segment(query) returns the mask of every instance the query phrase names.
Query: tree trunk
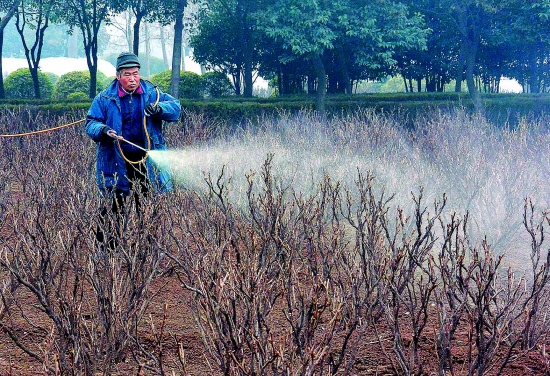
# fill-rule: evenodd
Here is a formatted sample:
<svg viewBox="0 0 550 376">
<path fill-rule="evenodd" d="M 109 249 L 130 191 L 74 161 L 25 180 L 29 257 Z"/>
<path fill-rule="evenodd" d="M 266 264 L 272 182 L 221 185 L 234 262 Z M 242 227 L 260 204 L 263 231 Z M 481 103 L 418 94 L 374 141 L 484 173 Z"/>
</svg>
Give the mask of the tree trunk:
<svg viewBox="0 0 550 376">
<path fill-rule="evenodd" d="M 143 16 L 143 12 L 139 11 L 134 14 L 136 14 L 136 18 L 135 22 L 133 26 L 133 53 L 137 56 L 139 56 L 140 33 L 140 27 Z"/>
<path fill-rule="evenodd" d="M 33 82 L 34 94 L 36 99 L 41 99 L 40 85 L 38 77 L 38 69 L 35 67 L 29 69 Z"/>
<path fill-rule="evenodd" d="M 339 88 L 339 79 L 338 75 L 336 71 L 330 71 L 327 75 L 327 93 L 331 94 L 335 94 L 339 92 L 338 90 Z"/>
<path fill-rule="evenodd" d="M 282 95 L 290 94 L 290 85 L 291 77 L 290 79 L 291 74 L 287 66 L 283 65 L 282 68 L 282 72 L 281 77 L 282 77 L 281 81 L 281 85 L 282 91 L 279 93 Z"/>
<path fill-rule="evenodd" d="M 150 37 L 149 28 L 147 23 L 146 22 L 144 26 L 145 38 L 145 77 L 150 78 L 151 74 L 151 64 L 150 60 L 151 52 Z"/>
<path fill-rule="evenodd" d="M 161 24 L 160 26 L 160 36 L 161 46 L 163 58 L 164 65 L 166 69 L 169 69 L 169 65 L 167 53 L 166 48 L 166 39 L 164 31 L 164 28 Z"/>
<path fill-rule="evenodd" d="M 459 52 L 455 76 L 455 92 L 460 93 L 462 89 L 462 84 L 464 67 L 465 63 L 465 58 L 466 42 L 462 40 Z"/>
<path fill-rule="evenodd" d="M 541 91 L 539 74 L 540 70 L 538 64 L 535 52 L 531 52 L 528 62 L 530 71 L 529 84 L 530 93 L 540 93 Z"/>
<path fill-rule="evenodd" d="M 248 19 L 247 12 L 243 12 L 242 18 L 241 29 L 242 36 L 241 37 L 241 41 L 243 48 L 243 81 L 244 89 L 243 91 L 244 97 L 253 97 L 253 58 L 254 46 L 252 42 L 252 34 Z"/>
<path fill-rule="evenodd" d="M 249 97 L 249 98 L 253 96 L 253 77 L 251 57 L 246 57 L 245 55 L 244 68 L 243 66 L 244 90 L 244 97 Z"/>
<path fill-rule="evenodd" d="M 177 98 L 179 97 L 180 68 L 182 53 L 183 27 L 183 18 L 184 10 L 187 4 L 187 0 L 178 0 L 176 14 L 177 16 L 175 21 L 174 32 L 173 52 L 172 61 L 172 70 L 170 91 L 171 95 Z"/>
<path fill-rule="evenodd" d="M 315 93 L 316 88 L 315 87 L 315 76 L 312 74 L 308 74 L 307 77 L 307 92 L 308 94 L 312 94 Z"/>
<path fill-rule="evenodd" d="M 94 98 L 96 94 L 97 88 L 97 48 L 95 49 L 90 46 L 87 48 L 85 47 L 87 57 L 87 61 L 90 75 L 90 86 L 89 97 Z"/>
<path fill-rule="evenodd" d="M 36 14 L 34 29 L 34 41 L 31 48 L 28 47 L 24 31 L 27 23 L 25 12 L 26 10 L 17 11 L 16 15 L 16 29 L 20 35 L 29 70 L 30 72 L 33 83 L 34 95 L 36 99 L 41 99 L 40 84 L 38 76 L 38 69 L 41 57 L 41 53 L 43 44 L 45 31 L 48 27 L 49 23 L 49 12 L 42 13 L 42 6 Z"/>
<path fill-rule="evenodd" d="M 186 69 L 185 58 L 186 54 L 186 50 L 185 45 L 182 40 L 182 47 L 181 62 L 181 66 L 180 70 L 185 71 Z"/>
<path fill-rule="evenodd" d="M 320 114 L 324 116 L 325 110 L 326 84 L 327 81 L 325 67 L 319 53 L 314 53 L 312 57 L 313 68 L 317 81 L 317 88 L 315 100 L 315 111 Z"/>
<path fill-rule="evenodd" d="M 477 53 L 477 45 L 474 41 L 474 43 L 470 44 L 466 56 L 466 80 L 469 93 L 474 105 L 476 112 L 482 112 L 483 108 L 480 95 L 479 90 L 476 89 L 474 78 L 474 70 Z"/>
<path fill-rule="evenodd" d="M 242 73 L 240 69 L 237 69 L 234 75 L 233 74 L 233 78 L 235 89 L 236 95 L 239 96 L 241 95 L 242 91 L 241 79 L 241 75 Z"/>
<path fill-rule="evenodd" d="M 341 75 L 341 80 L 344 85 L 344 89 L 345 93 L 351 95 L 352 93 L 352 83 L 349 76 L 348 69 L 346 62 L 344 51 L 341 45 L 337 45 L 336 50 L 336 55 L 337 69 Z"/>
<path fill-rule="evenodd" d="M 277 71 L 277 83 L 278 95 L 280 96 L 284 94 L 283 89 L 283 75 L 282 73 L 280 64 L 278 64 Z"/>
<path fill-rule="evenodd" d="M 77 58 L 78 56 L 78 33 L 74 32 L 69 35 L 68 34 L 67 47 L 67 57 L 70 58 Z"/>
<path fill-rule="evenodd" d="M 0 26 L 0 99 L 5 99 L 5 93 L 3 75 L 3 67 L 2 62 L 3 50 L 4 32 L 4 28 Z"/>
<path fill-rule="evenodd" d="M 126 40 L 128 48 L 127 51 L 132 51 L 133 41 L 134 40 L 133 35 L 132 18 L 132 13 L 129 11 L 125 13 L 127 13 L 126 28 Z"/>
<path fill-rule="evenodd" d="M 3 52 L 4 30 L 7 25 L 13 16 L 18 5 L 21 0 L 15 0 L 12 4 L 5 15 L 1 18 L 0 23 L 0 99 L 5 99 L 5 93 L 3 77 L 3 67 L 2 62 Z"/>
</svg>

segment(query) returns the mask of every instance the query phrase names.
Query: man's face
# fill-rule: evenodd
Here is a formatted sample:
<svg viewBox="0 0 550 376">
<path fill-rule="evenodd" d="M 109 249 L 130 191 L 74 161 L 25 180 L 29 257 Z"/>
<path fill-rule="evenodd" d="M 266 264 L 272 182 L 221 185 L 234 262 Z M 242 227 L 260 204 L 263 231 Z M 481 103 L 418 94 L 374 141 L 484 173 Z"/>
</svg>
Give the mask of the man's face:
<svg viewBox="0 0 550 376">
<path fill-rule="evenodd" d="M 128 92 L 132 92 L 137 89 L 140 81 L 140 75 L 139 68 L 136 67 L 132 68 L 123 69 L 119 75 L 117 72 L 117 78 L 123 89 Z"/>
</svg>

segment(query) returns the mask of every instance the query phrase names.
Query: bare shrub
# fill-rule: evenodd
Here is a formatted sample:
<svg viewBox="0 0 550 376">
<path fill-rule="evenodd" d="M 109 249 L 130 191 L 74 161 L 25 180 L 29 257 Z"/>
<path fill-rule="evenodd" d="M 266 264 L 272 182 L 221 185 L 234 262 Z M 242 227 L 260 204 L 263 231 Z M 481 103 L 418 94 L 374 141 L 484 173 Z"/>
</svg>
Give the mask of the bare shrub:
<svg viewBox="0 0 550 376">
<path fill-rule="evenodd" d="M 524 208 L 523 223 L 526 230 L 530 237 L 531 243 L 531 274 L 525 283 L 529 285 L 526 292 L 527 295 L 523 303 L 522 311 L 525 315 L 524 322 L 521 333 L 521 349 L 526 350 L 534 348 L 547 335 L 550 325 L 550 321 L 543 307 L 547 307 L 550 303 L 550 292 L 548 284 L 550 277 L 550 250 L 548 249 L 544 252 L 542 248 L 545 240 L 545 224 L 548 224 L 550 220 L 547 213 L 543 212 L 539 218 L 535 218 L 535 204 L 530 200 L 526 200 Z"/>
<path fill-rule="evenodd" d="M 276 169 L 276 155 L 269 154 L 256 172 L 245 173 L 242 185 L 222 167 L 221 172 L 206 171 L 202 186 L 190 191 L 183 187 L 168 195 L 140 197 L 142 213 L 138 216 L 131 198 L 120 217 L 107 212 L 105 222 L 98 222 L 98 207 L 111 204 L 98 198 L 93 180 L 95 146 L 79 131 L 69 129 L 24 140 L 3 141 L 0 162 L 0 329 L 47 373 L 63 375 L 133 373 L 163 374 L 209 369 L 212 374 L 239 375 L 288 375 L 388 373 L 418 375 L 426 373 L 484 375 L 503 374 L 510 364 L 538 351 L 542 363 L 550 364 L 546 353 L 549 263 L 545 234 L 549 221 L 546 210 L 539 214 L 532 200 L 524 200 L 523 225 L 530 248 L 528 273 L 519 277 L 504 265 L 508 257 L 521 251 L 500 252 L 509 241 L 508 224 L 497 231 L 496 246 L 476 235 L 486 222 L 454 208 L 457 192 L 427 205 L 425 201 L 452 184 L 457 175 L 460 190 L 470 190 L 457 200 L 472 210 L 486 205 L 491 215 L 511 214 L 518 200 L 493 207 L 485 191 L 502 186 L 497 197 L 504 199 L 519 186 L 526 173 L 507 169 L 501 177 L 487 164 L 479 176 L 474 168 L 486 158 L 499 165 L 519 154 L 510 147 L 529 136 L 525 131 L 501 134 L 475 128 L 472 119 L 462 118 L 454 129 L 450 115 L 436 122 L 407 135 L 391 118 L 369 112 L 330 121 L 307 116 L 283 118 L 276 143 L 284 144 L 285 163 L 312 141 L 320 143 L 307 150 L 303 163 L 282 171 Z M 203 115 L 189 115 L 180 127 L 167 128 L 182 147 L 220 135 Z M 188 365 L 184 350 L 188 334 L 181 323 L 169 322 L 172 310 L 193 317 L 207 353 L 204 359 Z M 156 297 L 156 282 L 183 287 L 172 308 L 163 303 L 161 314 L 146 316 Z M 55 121 L 41 114 L 0 112 L 0 116 L 16 117 L 5 132 L 34 125 L 45 128 Z M 479 138 L 494 148 L 497 155 L 465 156 Z M 239 156 L 245 159 L 253 129 L 240 129 Z M 258 130 L 257 150 L 270 149 L 271 134 Z M 401 198 L 427 176 L 435 176 L 407 202 Z M 344 180 L 333 177 L 326 158 L 315 158 L 327 151 Z M 321 164 L 323 173 L 304 178 L 299 172 Z M 98 225 L 112 242 L 98 243 L 94 235 Z M 401 194 L 387 194 L 386 181 L 400 184 Z M 382 359 L 387 361 L 365 370 L 362 363 Z M 441 182 L 434 173 L 450 173 Z M 367 163 L 358 157 L 370 153 Z M 523 164 L 537 166 L 528 157 Z M 200 157 L 201 149 L 187 158 Z M 249 159 L 243 165 L 250 171 Z M 472 168 L 463 172 L 464 163 Z"/>
<path fill-rule="evenodd" d="M 160 357 L 142 343 L 139 330 L 144 321 L 145 310 L 155 292 L 149 290 L 152 282 L 163 270 L 162 262 L 166 253 L 165 239 L 167 239 L 164 211 L 166 200 L 156 197 L 145 197 L 138 192 L 141 210 L 134 209 L 130 196 L 121 215 L 108 211 L 104 228 L 105 241 L 96 245 L 90 256 L 86 277 L 93 291 L 97 303 L 92 308 L 97 316 L 86 329 L 94 348 L 94 358 L 104 365 L 104 372 L 110 373 L 110 367 L 124 360 L 131 355 L 142 368 L 150 370 L 161 370 L 163 365 Z"/>
<path fill-rule="evenodd" d="M 148 200 L 139 217 L 134 210 L 126 211 L 124 217 L 115 219 L 123 224 L 122 232 L 116 234 L 117 247 L 107 252 L 95 240 L 99 203 L 93 180 L 93 147 L 84 147 L 84 135 L 69 129 L 53 134 L 42 135 L 27 139 L 22 143 L 17 138 L 6 143 L 6 149 L 13 154 L 4 161 L 10 184 L 3 188 L 5 193 L 2 216 L 0 271 L 2 279 L 0 314 L 0 328 L 26 353 L 42 366 L 46 373 L 68 375 L 75 374 L 94 375 L 98 373 L 111 374 L 118 362 L 133 357 L 140 368 L 161 370 L 161 359 L 142 343 L 139 327 L 143 325 L 143 314 L 153 295 L 149 289 L 153 279 L 162 271 L 161 264 L 166 247 L 162 211 L 166 201 L 164 197 Z"/>
<path fill-rule="evenodd" d="M 40 142 L 28 143 L 11 168 L 13 182 L 21 187 L 9 203 L 13 221 L 2 238 L 2 258 L 0 264 L 6 272 L 20 284 L 20 288 L 10 294 L 2 294 L 3 301 L 11 299 L 12 304 L 7 307 L 8 316 L 1 323 L 2 330 L 7 333 L 19 347 L 42 364 L 52 373 L 57 369 L 64 374 L 76 369 L 89 370 L 93 361 L 79 324 L 85 302 L 84 285 L 87 255 L 82 250 L 89 249 L 89 223 L 85 214 L 93 200 L 89 190 L 80 191 L 79 177 L 65 175 L 63 163 L 70 161 L 63 159 L 57 159 L 59 143 L 71 138 L 57 138 L 42 137 Z M 46 354 L 38 347 L 40 338 L 53 338 L 56 346 L 49 346 Z M 19 330 L 21 321 L 26 322 L 32 330 L 32 337 Z"/>
<path fill-rule="evenodd" d="M 446 223 L 442 217 L 439 221 L 441 228 L 442 240 L 440 250 L 434 260 L 434 266 L 435 272 L 439 278 L 434 293 L 434 301 L 436 320 L 436 349 L 439 360 L 438 369 L 439 375 L 445 375 L 449 372 L 454 375 L 454 353 L 457 331 L 465 314 L 467 301 L 473 270 L 471 266 L 467 264 L 467 252 L 469 245 L 467 235 L 467 225 L 468 219 L 466 215 L 462 220 L 454 213 Z"/>
<path fill-rule="evenodd" d="M 409 218 L 402 209 L 397 209 L 397 217 L 392 227 L 387 216 L 381 217 L 386 242 L 384 248 L 385 256 L 389 263 L 387 272 L 385 276 L 384 287 L 387 292 L 382 303 L 385 319 L 390 329 L 393 340 L 393 351 L 401 372 L 408 375 L 422 374 L 424 366 L 423 361 L 419 354 L 421 337 L 428 321 L 430 304 L 432 300 L 432 294 L 436 286 L 436 277 L 431 266 L 430 256 L 434 250 L 435 240 L 434 227 L 445 206 L 445 196 L 441 202 L 435 202 L 433 213 L 428 213 L 422 201 L 422 190 L 417 197 L 413 196 L 415 207 L 415 215 Z M 405 343 L 404 327 L 413 332 L 409 344 Z"/>
<path fill-rule="evenodd" d="M 187 241 L 179 242 L 179 253 L 174 256 L 180 267 L 182 285 L 196 295 L 194 302 L 195 314 L 208 349 L 215 358 L 223 374 L 296 374 L 311 375 L 326 372 L 335 375 L 346 359 L 350 339 L 359 322 L 356 306 L 350 305 L 347 284 L 349 277 L 345 266 L 354 265 L 344 253 L 347 243 L 343 230 L 337 221 L 326 221 L 337 213 L 331 202 L 334 188 L 328 179 L 321 184 L 317 195 L 306 198 L 296 195 L 287 187 L 280 186 L 272 172 L 268 157 L 261 173 L 261 184 L 257 187 L 253 174 L 249 176 L 246 206 L 240 210 L 227 201 L 227 186 L 221 175 L 215 181 L 208 177 L 209 193 L 198 200 L 197 207 L 187 219 L 181 231 Z"/>
<path fill-rule="evenodd" d="M 503 271 L 502 263 L 505 255 L 495 255 L 491 252 L 489 244 L 485 241 L 479 246 L 472 246 L 467 235 L 467 215 L 461 222 L 454 214 L 448 224 L 440 221 L 444 240 L 442 249 L 435 263 L 439 283 L 435 291 L 435 300 L 438 317 L 437 346 L 439 357 L 439 374 L 444 376 L 448 370 L 454 375 L 456 358 L 453 353 L 457 348 L 455 336 L 460 325 L 468 330 L 469 342 L 466 373 L 470 375 L 484 375 L 490 372 L 501 374 L 506 366 L 522 357 L 536 346 L 548 333 L 548 317 L 539 307 L 548 305 L 548 262 L 541 263 L 541 247 L 544 241 L 544 223 L 548 221 L 545 213 L 536 221 L 534 215 L 534 204 L 526 199 L 524 210 L 524 225 L 531 238 L 532 254 L 531 252 L 532 274 L 517 278 L 512 270 Z"/>
<path fill-rule="evenodd" d="M 215 181 L 208 178 L 209 194 L 199 198 L 190 197 L 186 205 L 177 205 L 174 209 L 179 210 L 177 217 L 184 221 L 174 224 L 174 239 L 179 252 L 173 257 L 179 266 L 178 275 L 183 286 L 194 293 L 195 297 L 192 301 L 193 313 L 201 331 L 206 348 L 216 361 L 219 368 L 226 375 L 255 373 L 264 374 L 277 357 L 269 316 L 280 293 L 276 280 L 280 270 L 278 255 L 270 238 L 271 232 L 257 233 L 253 225 L 241 220 L 238 212 L 226 201 L 227 187 L 222 174 Z"/>
</svg>

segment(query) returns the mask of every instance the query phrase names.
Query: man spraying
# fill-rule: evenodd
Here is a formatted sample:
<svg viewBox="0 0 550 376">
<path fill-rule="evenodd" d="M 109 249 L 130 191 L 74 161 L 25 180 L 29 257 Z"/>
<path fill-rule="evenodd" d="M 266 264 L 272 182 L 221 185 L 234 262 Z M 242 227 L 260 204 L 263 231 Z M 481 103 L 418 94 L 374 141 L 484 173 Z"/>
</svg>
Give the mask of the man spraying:
<svg viewBox="0 0 550 376">
<path fill-rule="evenodd" d="M 140 78 L 140 63 L 137 55 L 124 51 L 118 56 L 116 64 L 116 77 L 109 86 L 95 97 L 86 117 L 86 132 L 97 144 L 96 181 L 101 194 L 108 200 L 112 198 L 112 211 L 118 213 L 124 208 L 125 198 L 131 195 L 135 197 L 137 206 L 139 211 L 138 193 L 147 194 L 151 191 L 165 192 L 173 189 L 169 173 L 159 169 L 147 155 L 147 150 L 162 150 L 166 148 L 163 132 L 163 122 L 173 122 L 179 120 L 181 109 L 180 102 L 175 98 L 161 91 L 153 84 Z M 103 242 L 103 234 L 98 230 L 98 240 Z M 101 213 L 103 218 L 108 212 L 105 207 Z M 120 142 L 121 138 L 130 142 Z"/>
</svg>

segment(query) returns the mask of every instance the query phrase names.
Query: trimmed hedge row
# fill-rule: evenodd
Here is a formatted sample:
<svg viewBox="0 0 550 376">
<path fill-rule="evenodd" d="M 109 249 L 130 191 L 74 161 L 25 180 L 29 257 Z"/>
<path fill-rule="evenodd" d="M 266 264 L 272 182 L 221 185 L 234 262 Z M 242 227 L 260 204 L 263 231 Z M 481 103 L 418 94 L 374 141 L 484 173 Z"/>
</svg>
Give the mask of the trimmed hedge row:
<svg viewBox="0 0 550 376">
<path fill-rule="evenodd" d="M 312 111 L 314 104 L 314 96 L 293 96 L 268 99 L 264 98 L 231 98 L 204 100 L 181 99 L 183 114 L 190 113 L 203 114 L 206 118 L 224 126 L 236 127 L 249 122 L 255 123 L 260 122 L 263 118 L 302 111 Z M 467 96 L 460 94 L 403 94 L 380 95 L 327 96 L 326 107 L 328 116 L 343 115 L 365 109 L 373 109 L 380 112 L 400 114 L 402 119 L 408 123 L 403 125 L 411 125 L 416 117 L 437 109 L 447 109 L 459 107 L 468 110 L 474 108 Z M 499 125 L 515 125 L 521 118 L 550 114 L 550 95 L 546 94 L 533 95 L 529 94 L 493 94 L 481 96 L 485 103 L 485 117 Z M 72 95 L 70 101 L 0 100 L 0 108 L 28 108 L 32 112 L 40 112 L 58 116 L 65 115 L 84 116 L 92 101 L 80 95 Z"/>
<path fill-rule="evenodd" d="M 180 71 L 179 96 L 183 98 L 197 99 L 206 98 L 219 98 L 234 95 L 233 85 L 227 75 L 219 72 L 208 72 L 202 75 L 187 71 Z M 88 70 L 68 72 L 60 77 L 50 73 L 38 72 L 42 98 L 47 99 L 75 101 L 82 97 L 82 93 L 88 96 L 90 84 L 90 75 Z M 12 99 L 35 99 L 32 77 L 28 68 L 21 68 L 9 74 L 4 82 L 6 97 Z M 158 85 L 163 91 L 169 92 L 171 83 L 171 71 L 167 70 L 152 76 L 150 81 Z M 97 71 L 97 94 L 110 83 L 113 78 L 108 78 L 104 73 Z"/>
</svg>

